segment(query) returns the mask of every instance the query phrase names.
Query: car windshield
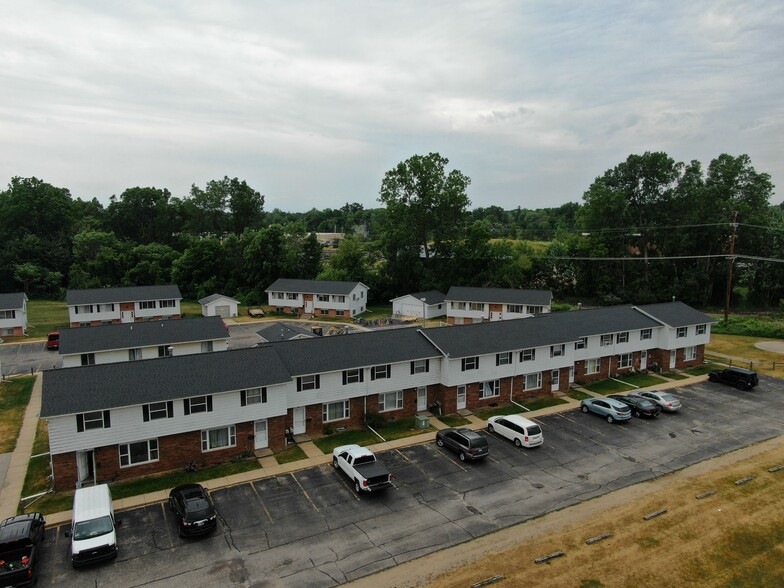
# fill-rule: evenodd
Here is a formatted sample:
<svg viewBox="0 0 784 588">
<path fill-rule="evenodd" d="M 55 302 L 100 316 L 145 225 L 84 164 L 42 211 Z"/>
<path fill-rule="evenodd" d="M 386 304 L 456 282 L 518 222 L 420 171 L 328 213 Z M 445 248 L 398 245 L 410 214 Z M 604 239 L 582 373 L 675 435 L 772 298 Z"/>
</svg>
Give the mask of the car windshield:
<svg viewBox="0 0 784 588">
<path fill-rule="evenodd" d="M 113 523 L 111 517 L 107 515 L 103 517 L 76 523 L 74 527 L 73 536 L 73 540 L 83 540 L 103 535 L 113 531 Z"/>
<path fill-rule="evenodd" d="M 650 401 L 646 399 L 640 398 L 637 402 L 638 406 L 642 408 L 650 408 L 654 407 L 653 403 Z"/>
<path fill-rule="evenodd" d="M 539 426 L 531 426 L 528 428 L 528 432 L 531 436 L 540 434 L 541 430 Z"/>
</svg>

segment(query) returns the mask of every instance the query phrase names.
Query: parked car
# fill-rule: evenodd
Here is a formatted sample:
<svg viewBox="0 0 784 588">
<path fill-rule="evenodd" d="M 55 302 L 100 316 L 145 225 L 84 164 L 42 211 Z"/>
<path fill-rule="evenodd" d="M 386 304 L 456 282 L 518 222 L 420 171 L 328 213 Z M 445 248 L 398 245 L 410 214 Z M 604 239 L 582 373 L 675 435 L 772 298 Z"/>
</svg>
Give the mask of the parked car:
<svg viewBox="0 0 784 588">
<path fill-rule="evenodd" d="M 457 453 L 462 461 L 471 460 L 477 460 L 486 457 L 489 453 L 489 446 L 486 438 L 479 434 L 467 428 L 461 428 L 457 429 L 452 428 L 448 429 L 439 430 L 436 435 L 436 442 L 439 447 L 446 447 Z"/>
<path fill-rule="evenodd" d="M 71 528 L 63 534 L 71 540 L 70 550 L 72 567 L 76 568 L 116 558 L 118 553 L 117 534 L 117 527 L 122 523 L 115 516 L 111 492 L 107 484 L 78 488 L 74 493 Z"/>
<path fill-rule="evenodd" d="M 709 380 L 712 382 L 718 382 L 728 384 L 733 386 L 740 390 L 750 390 L 759 384 L 757 372 L 737 367 L 729 367 L 719 371 L 711 371 L 709 374 Z"/>
<path fill-rule="evenodd" d="M 631 410 L 626 404 L 610 398 L 590 398 L 581 400 L 581 409 L 583 413 L 592 412 L 606 418 L 609 423 L 617 421 L 628 421 L 631 417 Z"/>
<path fill-rule="evenodd" d="M 510 415 L 505 415 L 493 416 L 488 419 L 487 429 L 490 433 L 495 432 L 501 436 L 513 441 L 517 447 L 535 447 L 543 444 L 543 437 L 541 427 L 536 423 L 519 415 L 514 414 Z"/>
<path fill-rule="evenodd" d="M 634 392 L 629 395 L 632 396 L 638 396 L 649 400 L 660 407 L 664 412 L 677 412 L 682 406 L 680 400 L 668 392 L 648 391 L 642 392 Z"/>
<path fill-rule="evenodd" d="M 45 520 L 43 514 L 35 512 L 7 518 L 0 523 L 0 586 L 31 586 L 36 583 L 38 576 L 38 568 L 40 557 L 40 543 L 44 540 Z"/>
<path fill-rule="evenodd" d="M 649 418 L 654 418 L 661 412 L 661 408 L 649 400 L 639 396 L 609 395 L 608 397 L 619 401 L 629 406 L 634 416 L 638 418 L 644 417 Z"/>
<path fill-rule="evenodd" d="M 177 518 L 178 526 L 179 537 L 188 536 L 203 535 L 214 531 L 217 526 L 217 512 L 208 491 L 199 484 L 192 483 L 176 487 L 169 494 L 169 506 Z"/>
<path fill-rule="evenodd" d="M 60 335 L 59 331 L 53 331 L 48 334 L 46 345 L 46 350 L 59 350 L 59 343 Z"/>
<path fill-rule="evenodd" d="M 343 472 L 354 484 L 355 491 L 359 494 L 363 492 L 374 492 L 386 489 L 392 486 L 392 477 L 384 465 L 378 461 L 374 453 L 368 449 L 355 444 L 340 446 L 333 449 L 333 467 Z"/>
</svg>

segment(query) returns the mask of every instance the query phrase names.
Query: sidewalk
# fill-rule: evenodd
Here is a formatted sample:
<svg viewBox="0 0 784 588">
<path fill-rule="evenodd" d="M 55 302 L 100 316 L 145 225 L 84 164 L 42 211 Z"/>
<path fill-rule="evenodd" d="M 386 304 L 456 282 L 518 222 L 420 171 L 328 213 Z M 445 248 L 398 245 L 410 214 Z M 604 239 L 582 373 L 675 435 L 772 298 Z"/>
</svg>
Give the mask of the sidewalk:
<svg viewBox="0 0 784 588">
<path fill-rule="evenodd" d="M 261 469 L 203 481 L 202 485 L 211 490 L 215 490 L 331 463 L 332 458 L 331 454 L 321 454 L 313 442 L 307 442 L 300 445 L 309 457 L 290 463 L 278 464 L 273 457 L 261 458 Z M 156 492 L 115 500 L 114 504 L 115 510 L 120 511 L 165 502 L 168 498 L 168 489 Z M 431 430 L 422 434 L 374 444 L 368 447 L 376 453 L 434 441 L 435 436 Z M 562 396 L 565 403 L 528 412 L 521 408 L 520 413 L 529 418 L 541 417 L 574 409 L 579 407 L 579 402 L 567 396 Z M 652 387 L 639 389 L 667 389 L 696 383 L 706 380 L 708 376 L 697 376 L 675 381 L 665 381 Z M 54 526 L 71 522 L 72 511 L 46 514 L 47 524 Z M 465 427 L 475 430 L 485 429 L 487 422 L 473 415 L 465 417 L 471 422 Z M 21 476 L 23 480 L 32 445 L 32 440 L 35 430 L 35 423 L 32 423 L 32 432 L 23 465 Z M 448 427 L 436 417 L 431 415 L 430 423 L 433 428 L 440 429 Z M 40 377 L 35 384 L 38 389 L 38 406 L 32 414 L 35 421 L 40 408 Z M 14 456 L 21 451 L 22 436 L 21 434 Z M 25 418 L 25 428 L 33 401 L 32 397 Z M 12 505 L 15 515 L 18 498 Z M 17 493 L 21 492 L 21 480 Z M 5 486 L 2 497 L 6 496 Z M 593 396 L 597 394 L 587 392 Z"/>
</svg>

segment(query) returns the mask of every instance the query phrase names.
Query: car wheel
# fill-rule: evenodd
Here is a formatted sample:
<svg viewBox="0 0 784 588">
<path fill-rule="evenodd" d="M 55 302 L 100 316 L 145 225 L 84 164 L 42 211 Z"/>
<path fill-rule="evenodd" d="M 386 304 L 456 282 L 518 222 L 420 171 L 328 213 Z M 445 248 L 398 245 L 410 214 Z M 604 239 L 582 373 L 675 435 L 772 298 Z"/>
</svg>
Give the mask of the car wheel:
<svg viewBox="0 0 784 588">
<path fill-rule="evenodd" d="M 717 382 L 718 380 L 717 376 L 710 374 L 709 377 L 709 381 L 713 382 Z"/>
<path fill-rule="evenodd" d="M 634 412 L 634 416 L 638 418 L 641 418 L 641 414 L 639 410 L 637 410 Z"/>
<path fill-rule="evenodd" d="M 522 447 L 522 444 L 519 438 L 515 438 L 514 441 L 515 446 L 519 448 Z"/>
<path fill-rule="evenodd" d="M 439 447 L 443 447 L 444 446 L 444 442 L 443 441 L 440 437 L 436 439 L 436 442 Z"/>
<path fill-rule="evenodd" d="M 338 464 L 338 460 L 337 457 L 333 457 L 332 464 L 335 469 L 337 469 L 339 468 Z"/>
<path fill-rule="evenodd" d="M 748 389 L 745 383 L 741 381 L 739 381 L 736 383 L 736 387 L 737 389 L 742 391 Z"/>
<path fill-rule="evenodd" d="M 585 405 L 584 404 L 581 408 L 582 412 L 584 413 L 588 413 L 588 407 Z"/>
<path fill-rule="evenodd" d="M 360 494 L 361 492 L 361 487 L 358 480 L 355 480 L 354 483 L 354 487 L 357 494 Z"/>
<path fill-rule="evenodd" d="M 494 428 L 492 424 L 488 424 L 487 427 L 488 432 L 492 433 L 493 431 L 494 433 Z"/>
<path fill-rule="evenodd" d="M 612 423 L 614 422 L 614 418 L 610 415 L 607 415 L 606 419 L 608 423 Z"/>
<path fill-rule="evenodd" d="M 461 461 L 466 461 L 466 456 L 464 452 L 462 450 L 459 454 L 459 457 Z"/>
</svg>

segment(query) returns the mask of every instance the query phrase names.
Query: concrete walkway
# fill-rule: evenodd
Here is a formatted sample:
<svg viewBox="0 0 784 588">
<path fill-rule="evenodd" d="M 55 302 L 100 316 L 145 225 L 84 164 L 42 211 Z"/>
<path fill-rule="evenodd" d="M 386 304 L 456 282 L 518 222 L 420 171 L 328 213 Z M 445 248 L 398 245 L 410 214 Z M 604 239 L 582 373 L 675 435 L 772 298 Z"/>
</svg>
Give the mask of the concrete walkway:
<svg viewBox="0 0 784 588">
<path fill-rule="evenodd" d="M 207 489 L 214 490 L 276 476 L 331 463 L 332 456 L 321 452 L 313 442 L 307 441 L 300 444 L 308 457 L 291 463 L 278 464 L 274 457 L 266 457 L 259 459 L 263 468 L 201 482 Z M 40 378 L 38 378 L 31 402 L 25 415 L 25 422 L 12 461 L 17 457 L 21 464 L 21 474 L 12 475 L 9 467 L 9 477 L 20 479 L 17 490 L 4 486 L 0 497 L 5 510 L 7 502 L 14 515 L 18 504 L 22 483 L 31 451 L 37 416 L 40 410 Z M 165 502 L 168 498 L 168 489 L 156 492 L 115 500 L 113 505 L 117 511 Z M 432 430 L 418 435 L 370 445 L 370 449 L 376 453 L 434 441 L 434 434 Z M 562 396 L 565 403 L 528 412 L 521 409 L 520 413 L 529 418 L 536 418 L 566 411 L 579 407 L 579 402 L 567 396 Z M 660 384 L 644 389 L 667 389 L 696 383 L 706 380 L 708 376 L 698 376 L 675 381 L 664 381 Z M 67 523 L 71 520 L 72 511 L 46 514 L 47 523 L 54 526 Z M 470 422 L 466 427 L 475 430 L 485 429 L 486 422 L 472 414 L 465 416 Z M 431 427 L 438 429 L 446 428 L 446 424 L 431 415 L 430 420 Z M 29 436 L 29 442 L 22 442 L 24 432 Z M 36 387 L 38 391 L 35 402 Z M 593 396 L 597 395 L 589 392 Z"/>
<path fill-rule="evenodd" d="M 23 421 L 14 451 L 12 452 L 10 461 L 0 493 L 0 520 L 16 515 L 22 492 L 24 481 L 31 455 L 41 407 L 42 375 L 38 372 L 34 383 L 30 400 L 24 415 Z"/>
</svg>

